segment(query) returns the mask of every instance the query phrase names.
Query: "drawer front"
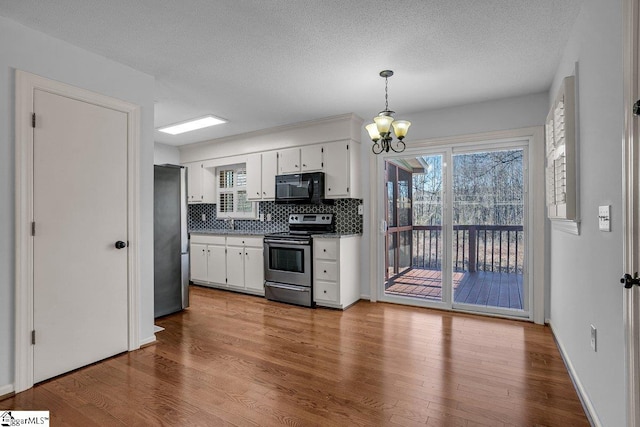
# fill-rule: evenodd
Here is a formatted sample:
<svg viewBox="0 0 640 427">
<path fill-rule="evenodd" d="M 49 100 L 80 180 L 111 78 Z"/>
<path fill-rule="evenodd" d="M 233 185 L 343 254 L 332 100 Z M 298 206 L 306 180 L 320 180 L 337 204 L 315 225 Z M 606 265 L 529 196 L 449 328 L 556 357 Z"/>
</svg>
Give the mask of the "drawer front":
<svg viewBox="0 0 640 427">
<path fill-rule="evenodd" d="M 316 278 L 319 280 L 338 281 L 337 269 L 337 265 L 335 261 L 323 261 L 317 260 L 315 266 L 314 273 Z"/>
<path fill-rule="evenodd" d="M 338 302 L 338 290 L 336 282 L 329 282 L 317 280 L 314 288 L 315 300 L 321 300 L 328 301 L 336 303 Z"/>
<path fill-rule="evenodd" d="M 257 247 L 262 248 L 263 246 L 263 238 L 261 237 L 246 237 L 242 239 L 245 241 L 245 246 L 250 247 Z"/>
<path fill-rule="evenodd" d="M 337 253 L 337 249 L 338 239 L 320 239 L 314 241 L 314 255 L 316 259 L 325 259 L 336 260 Z"/>
<path fill-rule="evenodd" d="M 205 235 L 191 234 L 190 238 L 190 242 L 193 243 L 223 245 L 225 245 L 225 235 Z"/>
<path fill-rule="evenodd" d="M 236 236 L 228 236 L 226 241 L 227 245 L 232 246 L 241 246 L 258 247 L 262 247 L 263 242 L 262 241 L 262 237 L 237 236 Z"/>
</svg>

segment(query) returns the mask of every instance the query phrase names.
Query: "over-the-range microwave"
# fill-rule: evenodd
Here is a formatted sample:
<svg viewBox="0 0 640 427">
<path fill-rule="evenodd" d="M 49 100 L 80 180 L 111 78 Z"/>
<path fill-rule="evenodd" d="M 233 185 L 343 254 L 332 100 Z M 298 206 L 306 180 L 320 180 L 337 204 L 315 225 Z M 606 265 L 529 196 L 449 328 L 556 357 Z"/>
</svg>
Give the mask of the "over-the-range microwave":
<svg viewBox="0 0 640 427">
<path fill-rule="evenodd" d="M 324 196 L 325 176 L 324 172 L 313 172 L 309 173 L 305 173 L 281 175 L 277 175 L 275 179 L 275 202 L 281 204 L 321 204 L 324 200 Z"/>
</svg>

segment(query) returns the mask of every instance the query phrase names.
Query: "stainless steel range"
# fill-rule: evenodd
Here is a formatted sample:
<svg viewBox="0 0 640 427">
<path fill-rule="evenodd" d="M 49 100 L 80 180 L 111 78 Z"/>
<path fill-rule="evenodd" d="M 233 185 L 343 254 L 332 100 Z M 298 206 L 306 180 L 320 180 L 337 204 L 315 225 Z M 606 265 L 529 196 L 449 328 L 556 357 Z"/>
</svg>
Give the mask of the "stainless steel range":
<svg viewBox="0 0 640 427">
<path fill-rule="evenodd" d="M 330 213 L 322 214 L 290 214 L 288 222 L 290 231 L 265 235 L 264 244 L 265 295 L 267 299 L 310 307 L 314 307 L 313 292 L 313 268 L 312 235 L 334 232 L 334 216 Z"/>
</svg>

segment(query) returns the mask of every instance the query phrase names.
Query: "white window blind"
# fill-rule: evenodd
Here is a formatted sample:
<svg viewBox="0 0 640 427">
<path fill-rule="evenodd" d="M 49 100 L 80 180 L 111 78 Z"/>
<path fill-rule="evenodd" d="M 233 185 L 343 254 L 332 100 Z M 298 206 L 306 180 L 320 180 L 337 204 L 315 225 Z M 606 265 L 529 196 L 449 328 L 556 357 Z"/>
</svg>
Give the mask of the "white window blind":
<svg viewBox="0 0 640 427">
<path fill-rule="evenodd" d="M 255 203 L 247 200 L 247 192 L 246 188 L 247 182 L 246 166 L 242 164 L 225 166 L 218 169 L 218 193 L 217 216 L 222 218 L 257 219 L 257 209 Z"/>
<path fill-rule="evenodd" d="M 548 216 L 552 219 L 577 220 L 576 185 L 575 155 L 576 151 L 575 124 L 575 97 L 574 76 L 565 78 L 547 117 L 545 129 L 546 143 L 546 196 Z"/>
</svg>

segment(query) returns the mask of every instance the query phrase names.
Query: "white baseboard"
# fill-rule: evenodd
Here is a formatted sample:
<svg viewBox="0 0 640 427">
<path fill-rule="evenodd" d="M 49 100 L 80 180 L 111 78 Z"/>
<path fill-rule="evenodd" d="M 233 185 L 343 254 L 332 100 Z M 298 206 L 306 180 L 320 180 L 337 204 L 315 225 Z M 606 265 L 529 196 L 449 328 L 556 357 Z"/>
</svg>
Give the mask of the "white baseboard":
<svg viewBox="0 0 640 427">
<path fill-rule="evenodd" d="M 10 394 L 10 393 L 14 392 L 14 385 L 12 384 L 6 384 L 8 385 L 0 386 L 0 397 Z"/>
<path fill-rule="evenodd" d="M 149 337 L 140 340 L 140 345 L 141 347 L 145 345 L 150 344 L 156 341 L 156 337 L 155 334 L 154 334 Z"/>
<path fill-rule="evenodd" d="M 572 363 L 568 356 L 562 343 L 558 338 L 554 331 L 553 325 L 549 319 L 547 322 L 552 332 L 552 334 L 557 345 L 561 356 L 564 362 L 577 393 L 588 418 L 592 426 L 597 427 L 603 427 L 598 417 L 594 407 L 585 390 L 585 389 L 576 373 Z"/>
</svg>

